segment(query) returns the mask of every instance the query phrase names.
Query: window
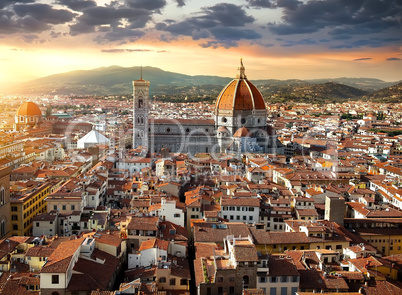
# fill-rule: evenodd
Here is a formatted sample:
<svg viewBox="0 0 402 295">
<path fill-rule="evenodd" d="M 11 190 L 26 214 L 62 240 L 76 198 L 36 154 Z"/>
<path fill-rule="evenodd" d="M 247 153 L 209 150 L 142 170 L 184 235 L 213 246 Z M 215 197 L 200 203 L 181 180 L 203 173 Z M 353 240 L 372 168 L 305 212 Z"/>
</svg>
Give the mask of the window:
<svg viewBox="0 0 402 295">
<path fill-rule="evenodd" d="M 180 281 L 180 285 L 181 285 L 184 286 L 182 285 L 187 285 L 187 279 L 181 279 Z"/>
<path fill-rule="evenodd" d="M 62 210 L 66 210 L 66 205 L 62 205 Z"/>
<path fill-rule="evenodd" d="M 235 282 L 235 277 L 229 277 L 229 282 Z"/>
<path fill-rule="evenodd" d="M 13 225 L 13 230 L 18 230 L 18 225 L 14 224 Z"/>
<path fill-rule="evenodd" d="M 74 211 L 75 209 L 75 205 L 71 205 L 71 210 Z"/>
<path fill-rule="evenodd" d="M 240 216 L 236 216 L 236 220 L 240 220 Z"/>
<path fill-rule="evenodd" d="M 0 236 L 3 237 L 4 237 L 6 233 L 5 226 L 5 220 L 3 220 L 1 221 Z"/>
<path fill-rule="evenodd" d="M 176 279 L 172 278 L 174 279 L 170 279 L 170 284 L 171 286 L 176 285 Z"/>
<path fill-rule="evenodd" d="M 17 211 L 17 207 L 16 206 L 12 206 L 11 209 L 11 211 L 15 211 L 13 212 Z"/>
<path fill-rule="evenodd" d="M 59 275 L 52 275 L 52 284 L 59 284 Z"/>
<path fill-rule="evenodd" d="M 271 287 L 270 290 L 270 295 L 276 295 L 276 287 Z"/>
<path fill-rule="evenodd" d="M 218 277 L 217 280 L 219 282 L 223 282 L 223 277 Z"/>
<path fill-rule="evenodd" d="M 161 277 L 159 280 L 160 283 L 166 283 L 166 278 L 165 277 Z"/>
<path fill-rule="evenodd" d="M 54 204 L 53 209 L 53 210 L 57 210 L 58 209 L 56 204 L 55 206 Z"/>
<path fill-rule="evenodd" d="M 18 215 L 12 215 L 12 220 L 18 220 Z"/>
<path fill-rule="evenodd" d="M 230 286 L 229 289 L 229 294 L 234 294 L 235 290 L 234 292 L 234 286 Z"/>
<path fill-rule="evenodd" d="M 276 281 L 276 277 L 271 277 L 271 282 L 275 283 Z"/>
<path fill-rule="evenodd" d="M 218 295 L 224 294 L 223 293 L 223 287 L 218 287 Z"/>
<path fill-rule="evenodd" d="M 181 217 L 181 214 L 179 213 L 175 213 L 177 214 L 174 214 L 175 219 L 176 218 Z"/>
<path fill-rule="evenodd" d="M 259 277 L 260 279 L 260 283 L 265 283 L 266 281 L 266 277 Z"/>
<path fill-rule="evenodd" d="M 293 276 L 292 278 L 292 282 L 297 282 L 298 281 L 298 277 L 297 276 Z"/>
<path fill-rule="evenodd" d="M 281 282 L 282 281 L 283 282 L 287 282 L 287 277 L 286 276 L 282 276 Z"/>
<path fill-rule="evenodd" d="M 36 227 L 39 227 L 40 226 L 38 221 L 37 223 L 36 221 Z"/>
<path fill-rule="evenodd" d="M 281 287 L 281 295 L 287 295 L 287 287 Z"/>
</svg>

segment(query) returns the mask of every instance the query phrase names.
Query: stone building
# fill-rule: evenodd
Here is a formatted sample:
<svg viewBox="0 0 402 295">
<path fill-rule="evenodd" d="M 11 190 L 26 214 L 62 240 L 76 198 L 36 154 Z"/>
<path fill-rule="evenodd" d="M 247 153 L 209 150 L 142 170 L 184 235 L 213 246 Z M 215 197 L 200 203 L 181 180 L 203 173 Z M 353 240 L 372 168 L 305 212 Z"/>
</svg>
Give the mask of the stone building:
<svg viewBox="0 0 402 295">
<path fill-rule="evenodd" d="M 229 152 L 242 153 L 246 152 L 257 153 L 283 154 L 284 148 L 277 138 L 275 130 L 267 124 L 267 111 L 263 97 L 257 88 L 247 78 L 242 61 L 241 63 L 238 76 L 225 86 L 217 98 L 214 114 L 214 119 L 155 119 L 149 117 L 149 90 L 150 82 L 140 79 L 133 82 L 133 148 L 143 146 L 143 151 L 160 152 L 164 147 L 173 152 L 180 152 L 192 154 L 201 153 L 216 153 Z"/>
</svg>

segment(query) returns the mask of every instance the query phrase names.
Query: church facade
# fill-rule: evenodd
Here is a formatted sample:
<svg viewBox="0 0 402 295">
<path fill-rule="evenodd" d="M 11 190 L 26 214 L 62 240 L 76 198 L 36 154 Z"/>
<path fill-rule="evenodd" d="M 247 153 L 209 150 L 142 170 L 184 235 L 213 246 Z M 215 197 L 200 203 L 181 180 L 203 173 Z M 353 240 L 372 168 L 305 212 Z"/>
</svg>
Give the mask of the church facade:
<svg viewBox="0 0 402 295">
<path fill-rule="evenodd" d="M 283 154 L 284 148 L 277 138 L 275 130 L 267 124 L 267 110 L 261 93 L 247 78 L 242 61 L 241 63 L 238 76 L 225 86 L 217 98 L 213 119 L 155 119 L 149 117 L 149 90 L 150 82 L 141 79 L 133 81 L 133 148 L 142 146 L 144 151 L 159 152 L 164 148 L 172 152 L 179 152 L 192 154 L 201 153 L 258 153 Z"/>
</svg>

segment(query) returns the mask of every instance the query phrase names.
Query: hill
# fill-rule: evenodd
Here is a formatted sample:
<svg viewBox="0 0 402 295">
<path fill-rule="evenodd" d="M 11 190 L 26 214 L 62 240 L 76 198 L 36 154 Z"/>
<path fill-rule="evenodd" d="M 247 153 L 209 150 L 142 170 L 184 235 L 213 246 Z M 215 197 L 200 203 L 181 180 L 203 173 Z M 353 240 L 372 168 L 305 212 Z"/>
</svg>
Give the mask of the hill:
<svg viewBox="0 0 402 295">
<path fill-rule="evenodd" d="M 395 99 L 393 92 L 400 90 L 396 84 L 372 78 L 343 78 L 333 79 L 299 80 L 295 79 L 283 80 L 269 79 L 252 81 L 261 91 L 266 99 L 273 102 L 282 102 L 290 99 L 300 101 L 312 102 L 341 101 L 347 99 L 358 99 L 381 100 L 381 97 L 387 97 L 388 100 Z M 47 94 L 70 95 L 126 95 L 132 92 L 132 80 L 140 78 L 141 74 L 141 67 L 131 67 L 111 66 L 88 70 L 81 70 L 57 74 L 37 79 L 14 86 L 8 89 L 7 93 L 26 95 Z M 150 92 L 159 98 L 163 96 L 165 100 L 178 101 L 189 100 L 187 101 L 214 100 L 221 90 L 232 78 L 226 77 L 199 75 L 193 76 L 166 71 L 153 67 L 143 67 L 142 71 L 145 79 L 151 81 Z M 396 97 L 401 98 L 400 92 Z"/>
<path fill-rule="evenodd" d="M 379 102 L 400 103 L 402 100 L 402 82 L 385 88 L 384 88 L 364 96 L 364 100 L 365 99 L 370 101 Z"/>
<path fill-rule="evenodd" d="M 112 66 L 108 67 L 104 67 L 91 70 L 82 70 L 52 75 L 27 82 L 21 84 L 7 91 L 20 94 L 36 94 L 40 93 L 45 94 L 63 94 L 68 95 L 72 94 L 83 95 L 89 95 L 96 94 L 100 95 L 119 94 L 127 94 L 132 92 L 132 80 L 140 78 L 141 67 L 131 67 L 127 68 L 118 66 Z M 214 76 L 205 76 L 201 75 L 193 76 L 165 71 L 154 67 L 144 67 L 142 70 L 147 80 L 152 81 L 151 86 L 151 91 L 156 89 L 160 86 L 179 86 L 202 85 L 210 84 L 215 85 L 224 85 L 230 81 L 230 78 Z"/>
</svg>

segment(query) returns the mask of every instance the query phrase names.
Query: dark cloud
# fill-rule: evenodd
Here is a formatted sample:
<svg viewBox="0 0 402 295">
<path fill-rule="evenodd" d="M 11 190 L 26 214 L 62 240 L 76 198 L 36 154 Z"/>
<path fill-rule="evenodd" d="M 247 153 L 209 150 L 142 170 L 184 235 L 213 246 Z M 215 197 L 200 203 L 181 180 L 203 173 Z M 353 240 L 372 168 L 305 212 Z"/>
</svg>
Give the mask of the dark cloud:
<svg viewBox="0 0 402 295">
<path fill-rule="evenodd" d="M 14 10 L 18 17 L 24 17 L 29 16 L 41 22 L 57 25 L 55 24 L 63 24 L 70 21 L 74 18 L 75 14 L 67 10 L 63 9 L 53 9 L 51 5 L 45 4 L 20 4 L 14 6 Z"/>
<path fill-rule="evenodd" d="M 140 30 L 135 30 L 123 28 L 114 28 L 114 29 L 101 36 L 94 37 L 94 41 L 100 44 L 106 44 L 112 42 L 116 42 L 119 44 L 123 44 L 127 43 L 127 41 L 133 42 L 142 37 L 142 36 L 146 33 Z"/>
<path fill-rule="evenodd" d="M 298 5 L 302 3 L 301 1 L 295 0 L 277 0 L 276 3 L 276 7 L 287 8 L 285 9 L 294 10 L 298 7 Z"/>
<path fill-rule="evenodd" d="M 317 41 L 310 38 L 304 38 L 306 39 L 294 40 L 285 40 L 285 43 L 280 46 L 284 47 L 290 47 L 300 45 L 313 45 L 317 44 Z"/>
<path fill-rule="evenodd" d="M 164 0 L 126 0 L 125 3 L 126 3 L 128 7 L 136 9 L 154 10 L 158 10 L 161 9 L 166 6 L 166 1 Z"/>
<path fill-rule="evenodd" d="M 261 8 L 278 8 L 278 7 L 282 8 L 286 8 L 291 10 L 296 9 L 298 5 L 303 2 L 296 0 L 247 0 L 247 4 L 248 3 L 250 7 Z"/>
<path fill-rule="evenodd" d="M 53 9 L 50 5 L 44 4 L 17 4 L 9 9 L 0 10 L 0 34 L 12 34 L 17 33 L 32 34 L 40 33 L 48 30 L 52 28 L 52 25 L 63 24 L 70 21 L 74 18 L 75 14 L 67 10 L 59 9 Z M 32 42 L 32 38 L 22 38 L 28 42 Z"/>
<path fill-rule="evenodd" d="M 11 0 L 1 0 L 0 3 L 0 9 L 2 9 L 10 5 L 13 5 L 17 3 L 32 3 L 36 1 L 34 0 L 23 0 L 19 1 Z"/>
<path fill-rule="evenodd" d="M 221 41 L 229 40 L 230 41 L 238 41 L 244 39 L 258 39 L 262 37 L 262 36 L 254 31 L 250 30 L 234 28 L 226 27 L 218 27 L 216 28 L 212 28 L 210 31 L 215 38 Z"/>
<path fill-rule="evenodd" d="M 385 59 L 388 61 L 398 61 L 402 60 L 402 59 L 394 57 L 392 57 L 390 58 Z"/>
<path fill-rule="evenodd" d="M 359 58 L 357 59 L 352 60 L 354 61 L 361 61 L 372 60 L 372 58 Z"/>
<path fill-rule="evenodd" d="M 337 0 L 317 1 L 311 0 L 303 2 L 284 0 L 280 1 L 278 0 L 275 6 L 284 8 L 283 12 L 282 23 L 269 25 L 270 31 L 276 34 L 283 35 L 313 33 L 326 28 L 331 36 L 341 35 L 378 33 L 394 29 L 394 33 L 401 31 L 401 22 L 402 2 L 399 0 L 356 0 L 352 1 L 346 0 Z"/>
<path fill-rule="evenodd" d="M 97 30 L 101 32 L 107 32 L 111 35 L 116 36 L 121 34 L 122 29 L 127 32 L 126 36 L 135 35 L 139 35 L 138 30 L 130 33 L 129 30 L 144 28 L 147 22 L 151 20 L 152 16 L 150 12 L 143 8 L 136 9 L 124 7 L 113 7 L 111 6 L 107 7 L 93 7 L 83 10 L 84 14 L 77 18 L 77 23 L 70 25 L 70 35 L 77 35 L 85 33 L 94 32 Z M 127 28 L 122 28 L 123 20 L 128 22 Z"/>
<path fill-rule="evenodd" d="M 87 8 L 93 7 L 97 6 L 96 2 L 92 0 L 59 0 L 55 2 L 58 4 L 64 5 L 71 9 L 75 11 L 81 11 Z"/>
<path fill-rule="evenodd" d="M 21 18 L 16 18 L 12 12 L 8 11 L 0 11 L 0 34 L 29 33 L 27 34 L 34 33 L 38 33 L 42 32 L 51 28 L 49 25 L 34 18 L 30 16 L 28 16 Z"/>
<path fill-rule="evenodd" d="M 247 2 L 251 7 L 266 8 L 270 8 L 274 6 L 272 3 L 274 1 L 268 0 L 247 0 Z"/>
<path fill-rule="evenodd" d="M 175 0 L 177 4 L 178 7 L 182 7 L 186 5 L 185 0 Z"/>
<path fill-rule="evenodd" d="M 345 42 L 341 44 L 335 45 L 330 46 L 331 49 L 347 49 L 354 48 L 367 47 L 376 48 L 384 46 L 384 45 L 393 44 L 400 41 L 400 38 L 371 38 L 369 39 L 363 39 L 352 41 Z"/>
<path fill-rule="evenodd" d="M 246 25 L 246 24 L 254 22 L 254 17 L 247 15 L 241 6 L 226 3 L 222 3 L 209 7 L 204 7 L 199 15 L 190 17 L 180 22 L 175 22 L 171 20 L 156 24 L 155 28 L 162 31 L 166 31 L 176 36 L 191 36 L 193 40 L 198 40 L 212 37 L 214 39 L 202 44 L 203 47 L 215 47 L 220 45 L 227 47 L 237 46 L 236 41 L 243 39 L 252 39 L 261 38 L 262 36 L 254 31 L 240 28 Z"/>
</svg>

